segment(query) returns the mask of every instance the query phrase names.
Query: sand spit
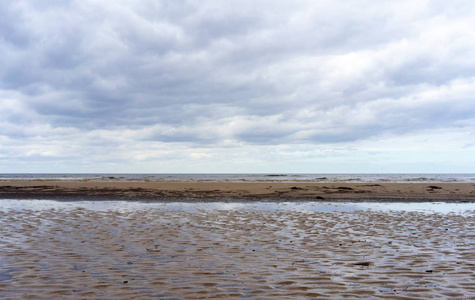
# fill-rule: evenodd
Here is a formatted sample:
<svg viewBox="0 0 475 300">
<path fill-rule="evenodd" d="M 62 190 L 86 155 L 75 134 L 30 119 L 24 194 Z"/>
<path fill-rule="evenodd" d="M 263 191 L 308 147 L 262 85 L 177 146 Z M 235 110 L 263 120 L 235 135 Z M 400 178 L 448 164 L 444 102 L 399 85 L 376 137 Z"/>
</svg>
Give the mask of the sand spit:
<svg viewBox="0 0 475 300">
<path fill-rule="evenodd" d="M 273 201 L 291 200 L 332 201 L 389 201 L 398 202 L 402 201 L 415 202 L 435 201 L 454 202 L 475 202 L 475 183 L 356 183 L 268 182 L 137 182 L 111 181 L 39 181 L 0 181 L 0 198 L 9 199 L 101 200 L 136 200 L 159 201 L 205 201 L 250 201 L 258 199 L 262 200 L 269 199 Z"/>
<path fill-rule="evenodd" d="M 144 299 L 148 298 L 171 299 L 247 298 L 266 299 L 328 298 L 428 299 L 440 297 L 446 299 L 475 299 L 475 209 L 460 213 L 426 213 L 414 211 L 380 211 L 362 210 L 323 212 L 292 209 L 292 204 L 278 204 L 276 209 L 259 210 L 249 206 L 193 210 L 167 208 L 167 204 L 138 204 L 132 208 L 119 206 L 100 210 L 94 209 L 92 201 L 88 207 L 52 207 L 41 209 L 25 206 L 20 209 L 0 205 L 0 225 L 2 229 L 0 241 L 0 299 Z M 194 204 L 178 204 L 186 207 Z"/>
</svg>

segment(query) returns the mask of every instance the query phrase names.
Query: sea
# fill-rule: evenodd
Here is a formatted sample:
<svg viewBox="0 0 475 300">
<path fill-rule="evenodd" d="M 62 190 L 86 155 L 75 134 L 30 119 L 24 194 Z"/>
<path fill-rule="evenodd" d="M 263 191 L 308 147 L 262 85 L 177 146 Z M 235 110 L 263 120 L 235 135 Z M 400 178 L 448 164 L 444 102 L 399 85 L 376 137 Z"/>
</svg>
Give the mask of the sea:
<svg viewBox="0 0 475 300">
<path fill-rule="evenodd" d="M 429 183 L 442 183 L 446 182 L 461 183 L 475 183 L 475 173 L 456 174 L 442 173 L 431 174 L 425 173 L 417 174 L 413 173 L 407 174 L 386 173 L 388 174 L 366 173 L 357 174 L 317 173 L 298 174 L 278 173 L 243 173 L 225 174 L 207 173 L 199 174 L 195 173 L 191 174 L 163 174 L 157 173 L 153 174 L 149 173 L 144 174 L 136 173 L 39 173 L 0 173 L 0 181 L 17 180 L 42 180 L 46 181 L 50 180 L 69 181 L 81 180 L 90 181 L 147 181 L 192 182 L 311 182 L 348 183 L 352 182 L 359 183 L 372 182 L 370 183 L 382 182 L 396 183 L 400 182 Z"/>
</svg>

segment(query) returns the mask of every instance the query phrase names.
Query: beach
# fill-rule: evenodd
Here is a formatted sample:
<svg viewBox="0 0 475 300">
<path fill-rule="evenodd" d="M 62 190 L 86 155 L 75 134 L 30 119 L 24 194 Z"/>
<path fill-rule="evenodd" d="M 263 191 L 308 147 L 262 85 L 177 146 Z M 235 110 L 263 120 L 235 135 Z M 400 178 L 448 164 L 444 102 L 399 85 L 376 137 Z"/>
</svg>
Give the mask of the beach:
<svg viewBox="0 0 475 300">
<path fill-rule="evenodd" d="M 475 211 L 470 203 L 452 204 L 437 203 L 417 204 L 381 204 L 327 203 L 323 204 L 311 203 L 145 203 L 125 201 L 88 201 L 62 202 L 43 200 L 3 200 L 0 207 L 1 240 L 0 299 L 149 299 L 238 299 L 243 298 L 266 299 L 340 299 L 344 298 L 405 299 L 473 299 L 475 295 L 475 255 Z"/>
<path fill-rule="evenodd" d="M 475 299 L 475 206 L 475 185 L 471 182 L 286 182 L 275 180 L 247 182 L 172 180 L 66 179 L 35 179 L 0 180 L 0 262 L 0 299 L 150 299 L 238 299 L 243 298 L 266 299 L 334 299 L 349 298 L 400 299 L 426 299 L 430 298 Z"/>
<path fill-rule="evenodd" d="M 259 182 L 159 181 L 83 180 L 1 180 L 0 185 L 0 199 L 42 199 L 65 200 L 128 200 L 161 202 L 172 201 L 252 201 L 290 201 L 294 200 L 305 201 L 367 201 L 412 202 L 439 201 L 446 202 L 475 202 L 475 183 L 471 182 L 412 182 L 408 183 L 394 182 L 379 182 L 375 183 L 365 182 L 350 183 L 346 182 L 287 182 L 275 181 Z"/>
</svg>

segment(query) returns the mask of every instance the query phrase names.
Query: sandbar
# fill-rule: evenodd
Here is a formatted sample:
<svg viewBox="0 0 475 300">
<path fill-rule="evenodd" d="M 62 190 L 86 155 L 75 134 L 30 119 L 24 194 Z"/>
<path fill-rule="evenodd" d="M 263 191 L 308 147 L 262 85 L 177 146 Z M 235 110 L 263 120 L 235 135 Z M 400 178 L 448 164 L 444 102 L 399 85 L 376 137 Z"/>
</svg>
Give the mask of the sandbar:
<svg viewBox="0 0 475 300">
<path fill-rule="evenodd" d="M 337 201 L 392 202 L 475 202 L 475 183 L 345 183 L 285 182 L 192 182 L 144 181 L 132 181 L 70 180 L 66 181 L 56 180 L 2 180 L 0 184 L 0 199 L 45 199 L 70 201 L 75 200 L 122 200 L 162 202 L 175 201 L 195 202 L 206 201 L 279 201 Z"/>
</svg>

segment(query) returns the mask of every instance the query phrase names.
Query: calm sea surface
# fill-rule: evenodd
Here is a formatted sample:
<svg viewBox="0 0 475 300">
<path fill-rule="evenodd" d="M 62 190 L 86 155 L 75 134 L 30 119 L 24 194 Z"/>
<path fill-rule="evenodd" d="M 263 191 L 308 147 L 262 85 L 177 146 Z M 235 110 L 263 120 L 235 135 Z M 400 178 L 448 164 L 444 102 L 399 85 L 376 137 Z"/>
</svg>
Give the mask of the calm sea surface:
<svg viewBox="0 0 475 300">
<path fill-rule="evenodd" d="M 131 173 L 125 174 L 114 173 L 68 174 L 64 173 L 52 174 L 27 174 L 0 174 L 0 180 L 72 180 L 89 180 L 112 181 L 183 181 L 187 182 L 198 181 L 225 182 L 419 182 L 423 183 L 438 182 L 475 182 L 475 174 L 367 174 L 294 174 L 277 173 L 257 174 L 135 174 Z"/>
</svg>

